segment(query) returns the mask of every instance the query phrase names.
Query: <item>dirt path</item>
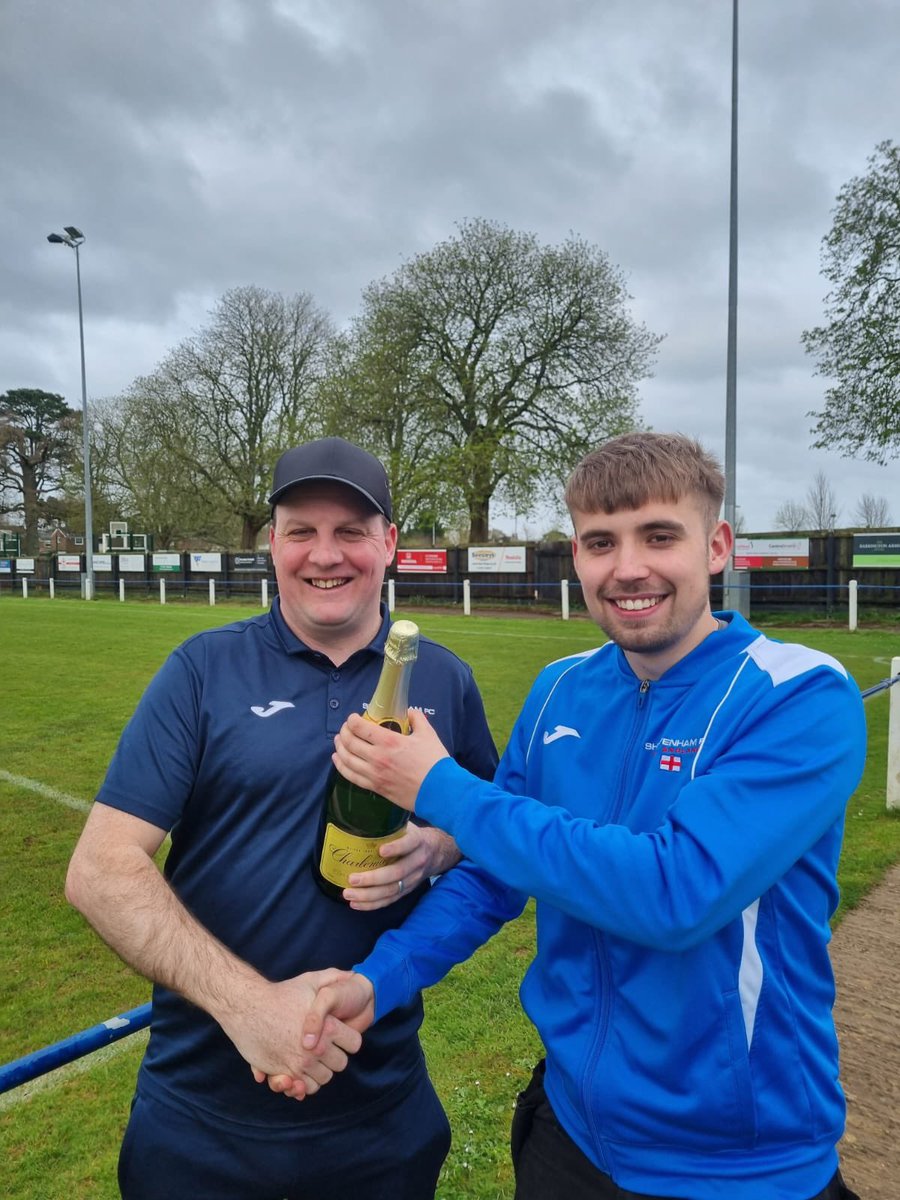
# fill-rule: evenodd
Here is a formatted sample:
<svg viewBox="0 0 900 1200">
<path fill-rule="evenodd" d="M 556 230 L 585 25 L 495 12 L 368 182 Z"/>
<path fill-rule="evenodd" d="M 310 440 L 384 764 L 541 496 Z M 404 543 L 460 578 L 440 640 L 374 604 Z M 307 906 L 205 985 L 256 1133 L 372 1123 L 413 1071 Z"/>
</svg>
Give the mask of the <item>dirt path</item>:
<svg viewBox="0 0 900 1200">
<path fill-rule="evenodd" d="M 889 871 L 882 883 L 867 896 L 866 901 L 844 918 L 835 933 L 830 951 L 837 981 L 836 1023 L 841 1047 L 841 1075 L 848 1102 L 847 1130 L 841 1146 L 842 1169 L 848 1185 L 858 1192 L 862 1200 L 896 1200 L 900 1192 L 900 864 Z"/>
</svg>

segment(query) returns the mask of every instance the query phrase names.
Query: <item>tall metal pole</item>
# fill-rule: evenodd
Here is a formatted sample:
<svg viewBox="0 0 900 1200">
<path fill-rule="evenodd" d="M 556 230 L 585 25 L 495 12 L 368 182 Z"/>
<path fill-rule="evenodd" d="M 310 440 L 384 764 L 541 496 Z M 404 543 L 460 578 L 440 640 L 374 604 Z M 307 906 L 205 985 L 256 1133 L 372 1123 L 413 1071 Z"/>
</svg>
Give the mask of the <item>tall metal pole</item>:
<svg viewBox="0 0 900 1200">
<path fill-rule="evenodd" d="M 89 600 L 94 598 L 92 491 L 92 480 L 90 460 L 90 445 L 85 360 L 82 295 L 80 269 L 79 242 L 75 246 L 79 325 L 83 427 L 83 451 L 85 530 L 85 599 Z"/>
<path fill-rule="evenodd" d="M 82 402 L 84 495 L 85 517 L 85 573 L 83 577 L 84 597 L 89 600 L 94 598 L 92 484 L 90 459 L 89 417 L 86 384 L 82 294 L 79 249 L 85 238 L 81 230 L 73 226 L 65 226 L 63 234 L 51 233 L 46 239 L 52 244 L 63 244 L 75 250 L 80 346 Z"/>
<path fill-rule="evenodd" d="M 725 518 L 734 529 L 736 519 L 736 397 L 737 299 L 738 233 L 738 0 L 733 0 L 732 27 L 731 159 L 730 176 L 729 269 L 726 381 L 725 474 L 726 475 Z M 749 600 L 737 586 L 738 575 L 730 561 L 723 574 L 723 603 L 725 608 L 748 612 Z"/>
</svg>

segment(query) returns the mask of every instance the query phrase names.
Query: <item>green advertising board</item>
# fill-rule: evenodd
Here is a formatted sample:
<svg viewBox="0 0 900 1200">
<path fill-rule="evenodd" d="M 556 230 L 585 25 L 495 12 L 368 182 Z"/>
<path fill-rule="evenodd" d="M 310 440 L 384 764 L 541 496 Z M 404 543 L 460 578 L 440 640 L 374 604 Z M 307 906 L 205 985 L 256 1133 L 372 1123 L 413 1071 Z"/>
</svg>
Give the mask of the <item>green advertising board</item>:
<svg viewBox="0 0 900 1200">
<path fill-rule="evenodd" d="M 900 533 L 887 533 L 883 534 L 867 534 L 853 535 L 853 552 L 852 563 L 853 567 L 869 567 L 873 568 L 900 567 Z"/>
<path fill-rule="evenodd" d="M 178 553 L 156 552 L 151 555 L 152 571 L 155 573 L 175 573 L 181 571 L 181 555 Z"/>
</svg>

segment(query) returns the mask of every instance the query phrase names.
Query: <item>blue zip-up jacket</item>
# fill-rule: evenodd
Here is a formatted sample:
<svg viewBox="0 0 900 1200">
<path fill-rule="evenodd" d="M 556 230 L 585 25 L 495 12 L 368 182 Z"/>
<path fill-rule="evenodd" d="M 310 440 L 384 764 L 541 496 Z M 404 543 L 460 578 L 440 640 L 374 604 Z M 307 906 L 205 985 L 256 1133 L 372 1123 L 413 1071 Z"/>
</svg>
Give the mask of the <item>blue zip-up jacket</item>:
<svg viewBox="0 0 900 1200">
<path fill-rule="evenodd" d="M 522 1003 L 547 1048 L 546 1093 L 561 1124 L 593 1163 L 626 1189 L 703 1200 L 805 1200 L 823 1188 L 835 1170 L 845 1115 L 832 1010 L 834 987 L 828 947 L 845 808 L 863 770 L 866 727 L 858 688 L 835 659 L 806 647 L 770 641 L 737 614 L 725 613 L 727 623 L 653 683 L 637 678 L 615 644 L 551 664 L 539 676 L 516 723 L 493 785 L 470 776 L 449 758 L 436 763 L 419 790 L 417 813 L 453 834 L 468 860 L 445 878 L 398 930 L 385 934 L 359 969 L 374 982 L 378 1017 L 437 980 L 522 909 L 529 894 L 537 899 L 537 953 L 521 987 Z"/>
</svg>

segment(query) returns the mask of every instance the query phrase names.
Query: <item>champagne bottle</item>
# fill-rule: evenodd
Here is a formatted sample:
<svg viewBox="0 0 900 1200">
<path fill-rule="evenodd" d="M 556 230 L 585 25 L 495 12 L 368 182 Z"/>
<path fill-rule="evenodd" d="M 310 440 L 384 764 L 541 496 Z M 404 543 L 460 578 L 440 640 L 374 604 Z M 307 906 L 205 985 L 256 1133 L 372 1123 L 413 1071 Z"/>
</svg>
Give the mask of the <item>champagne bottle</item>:
<svg viewBox="0 0 900 1200">
<path fill-rule="evenodd" d="M 350 874 L 375 869 L 387 864 L 379 854 L 379 846 L 402 835 L 410 814 L 373 791 L 356 786 L 333 768 L 327 785 L 317 849 L 313 864 L 315 878 L 321 889 L 333 899 L 341 900 Z M 409 733 L 408 694 L 411 675 L 418 651 L 419 629 L 412 621 L 398 620 L 392 625 L 387 637 L 381 674 L 374 694 L 363 714 L 363 718 L 403 734 Z"/>
</svg>

